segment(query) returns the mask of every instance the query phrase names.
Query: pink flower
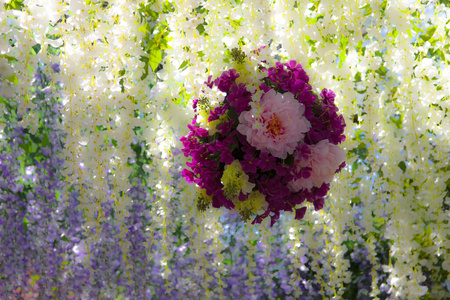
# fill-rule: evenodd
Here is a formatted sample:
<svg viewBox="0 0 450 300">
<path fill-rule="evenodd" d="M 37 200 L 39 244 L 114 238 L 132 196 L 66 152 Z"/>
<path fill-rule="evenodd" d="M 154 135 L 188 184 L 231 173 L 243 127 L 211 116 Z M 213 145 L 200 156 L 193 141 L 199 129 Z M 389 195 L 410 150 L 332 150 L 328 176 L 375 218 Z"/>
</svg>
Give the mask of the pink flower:
<svg viewBox="0 0 450 300">
<path fill-rule="evenodd" d="M 297 170 L 299 171 L 303 168 L 308 167 L 312 169 L 308 178 L 300 178 L 292 181 L 289 184 L 290 189 L 296 192 L 302 189 L 310 189 L 313 187 L 319 187 L 324 183 L 329 184 L 332 180 L 335 173 L 338 170 L 341 163 L 345 161 L 346 157 L 346 152 L 338 146 L 330 143 L 328 140 L 322 140 L 314 145 L 310 145 L 311 153 L 308 159 L 305 159 L 299 152 L 296 156 Z"/>
<path fill-rule="evenodd" d="M 271 89 L 262 96 L 258 107 L 253 107 L 251 110 L 242 112 L 239 117 L 240 124 L 237 126 L 237 130 L 246 137 L 248 142 L 257 149 L 268 152 L 274 156 L 280 158 L 285 159 L 288 153 L 292 154 L 298 144 L 304 139 L 304 135 L 310 128 L 310 123 L 304 116 L 305 107 L 295 99 L 293 94 L 289 92 L 282 94 Z"/>
</svg>

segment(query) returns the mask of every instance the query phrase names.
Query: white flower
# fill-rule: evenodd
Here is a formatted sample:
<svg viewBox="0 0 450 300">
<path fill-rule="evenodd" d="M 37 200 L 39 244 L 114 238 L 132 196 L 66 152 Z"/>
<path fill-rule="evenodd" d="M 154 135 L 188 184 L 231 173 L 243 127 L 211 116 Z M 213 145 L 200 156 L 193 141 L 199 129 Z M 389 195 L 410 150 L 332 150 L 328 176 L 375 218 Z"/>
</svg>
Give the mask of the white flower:
<svg viewBox="0 0 450 300">
<path fill-rule="evenodd" d="M 13 75 L 14 75 L 14 71 L 10 65 L 7 59 L 5 58 L 0 58 L 0 76 L 4 77 L 2 78 L 7 78 Z"/>
</svg>

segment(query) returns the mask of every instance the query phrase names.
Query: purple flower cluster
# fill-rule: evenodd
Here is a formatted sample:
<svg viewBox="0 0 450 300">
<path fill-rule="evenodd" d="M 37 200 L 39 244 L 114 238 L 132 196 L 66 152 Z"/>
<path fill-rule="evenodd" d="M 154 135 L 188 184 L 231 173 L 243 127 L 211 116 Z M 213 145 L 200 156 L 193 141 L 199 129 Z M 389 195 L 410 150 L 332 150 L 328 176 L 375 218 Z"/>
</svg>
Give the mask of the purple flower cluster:
<svg viewBox="0 0 450 300">
<path fill-rule="evenodd" d="M 249 241 L 248 235 L 240 229 L 237 216 L 227 212 L 224 216 L 223 224 L 227 224 L 228 229 L 224 238 L 224 244 L 228 246 L 223 252 L 227 261 L 226 274 L 221 278 L 227 286 L 223 289 L 223 296 L 228 299 L 292 299 L 312 300 L 325 298 L 320 293 L 322 287 L 315 282 L 315 274 L 311 265 L 311 260 L 304 256 L 300 259 L 301 265 L 293 261 L 297 259 L 294 254 L 289 253 L 292 249 L 292 245 L 288 242 L 282 225 L 284 220 L 275 224 L 271 229 L 271 238 L 265 241 L 257 235 L 257 239 Z M 309 248 L 307 244 L 302 243 L 304 248 L 310 253 L 319 249 Z"/>
<path fill-rule="evenodd" d="M 245 84 L 235 82 L 240 75 L 233 69 L 224 72 L 214 81 L 211 75 L 205 83 L 209 88 L 217 87 L 221 92 L 226 93 L 226 97 L 218 107 L 211 108 L 206 97 L 194 100 L 193 106 L 196 113 L 192 124 L 187 125 L 190 131 L 187 136 L 181 138 L 184 147 L 181 151 L 192 160 L 186 164 L 190 169 L 184 169 L 182 175 L 188 182 L 197 184 L 212 200 L 212 208 L 224 207 L 231 210 L 235 207 L 235 202 L 224 192 L 224 185 L 221 180 L 226 166 L 237 160 L 248 178 L 248 182 L 254 185 L 253 191 L 257 191 L 262 194 L 267 202 L 264 213 L 256 214 L 253 223 L 259 223 L 270 215 L 272 226 L 279 217 L 281 211 L 295 211 L 295 219 L 302 219 L 307 207 L 295 208 L 306 200 L 313 203 L 317 211 L 324 206 L 324 197 L 329 189 L 329 181 L 317 186 L 295 190 L 289 185 L 294 181 L 310 177 L 313 170 L 310 166 L 299 167 L 297 161 L 303 157 L 306 160 L 313 156 L 310 147 L 325 139 L 335 146 L 345 140 L 344 131 L 345 123 L 342 115 L 337 115 L 338 109 L 334 103 L 335 94 L 325 88 L 320 94 L 320 100 L 313 92 L 308 77 L 300 64 L 293 60 L 284 64 L 277 62 L 275 66 L 261 71 L 268 74 L 258 88 L 266 93 L 272 90 L 279 94 L 290 93 L 304 108 L 304 115 L 311 125 L 304 137 L 285 158 L 257 148 L 238 127 L 242 120 L 242 114 L 249 111 L 254 93 L 250 92 Z M 208 122 L 219 122 L 214 133 L 211 133 L 197 122 L 199 111 L 206 108 L 209 112 Z M 284 132 L 278 117 L 274 114 L 272 119 L 266 129 L 277 135 Z M 249 195 L 241 190 L 238 196 L 239 201 L 245 201 Z M 337 169 L 331 171 L 337 173 L 346 163 L 342 162 Z M 248 215 L 241 214 L 244 219 L 248 219 Z"/>
<path fill-rule="evenodd" d="M 89 273 L 76 258 L 73 248 L 83 237 L 81 230 L 82 216 L 78 207 L 77 194 L 67 185 L 62 176 L 63 160 L 59 155 L 62 149 L 61 139 L 63 134 L 59 126 L 61 104 L 58 100 L 57 84 L 51 82 L 50 76 L 43 72 L 45 66 L 39 66 L 35 75 L 32 88 L 35 94 L 32 100 L 38 109 L 35 113 L 39 116 L 40 125 L 32 135 L 29 129 L 18 125 L 14 116 L 13 101 L 5 111 L 7 122 L 5 130 L 7 137 L 1 142 L 2 150 L 0 156 L 0 211 L 5 212 L 0 215 L 0 272 L 0 294 L 2 298 L 12 294 L 19 294 L 23 297 L 31 290 L 42 299 L 65 298 L 75 294 L 80 295 Z M 52 65 L 53 72 L 58 72 L 58 65 Z M 67 280 L 71 281 L 70 285 L 66 284 Z"/>
</svg>

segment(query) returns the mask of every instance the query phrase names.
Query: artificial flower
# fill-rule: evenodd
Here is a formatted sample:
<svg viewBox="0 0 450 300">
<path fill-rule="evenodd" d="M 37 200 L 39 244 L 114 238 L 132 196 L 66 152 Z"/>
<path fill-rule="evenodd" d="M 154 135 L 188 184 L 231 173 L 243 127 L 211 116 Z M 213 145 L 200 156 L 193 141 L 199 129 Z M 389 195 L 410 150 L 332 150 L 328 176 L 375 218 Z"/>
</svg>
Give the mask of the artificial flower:
<svg viewBox="0 0 450 300">
<path fill-rule="evenodd" d="M 289 92 L 281 94 L 272 89 L 263 95 L 258 107 L 242 113 L 239 117 L 239 124 L 236 129 L 242 134 L 246 136 L 249 143 L 259 150 L 268 152 L 274 156 L 280 158 L 285 159 L 288 154 L 292 154 L 299 142 L 303 141 L 304 135 L 311 127 L 310 123 L 304 116 L 305 107 L 295 99 L 293 94 Z"/>
</svg>

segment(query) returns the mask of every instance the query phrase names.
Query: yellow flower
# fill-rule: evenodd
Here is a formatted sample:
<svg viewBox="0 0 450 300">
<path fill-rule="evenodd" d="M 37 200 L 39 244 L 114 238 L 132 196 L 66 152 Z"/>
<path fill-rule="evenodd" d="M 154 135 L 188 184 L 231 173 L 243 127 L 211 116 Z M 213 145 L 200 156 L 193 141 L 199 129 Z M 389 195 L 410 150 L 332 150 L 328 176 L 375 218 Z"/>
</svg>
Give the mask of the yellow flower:
<svg viewBox="0 0 450 300">
<path fill-rule="evenodd" d="M 256 185 L 248 181 L 249 177 L 242 169 L 242 167 L 238 160 L 234 160 L 232 164 L 225 167 L 221 181 L 224 186 L 224 191 L 225 195 L 229 200 L 233 200 L 238 197 L 241 190 L 245 194 L 249 194 Z"/>
<path fill-rule="evenodd" d="M 201 189 L 197 199 L 197 209 L 200 211 L 206 211 L 206 210 L 210 205 L 212 202 L 212 198 L 206 194 L 206 190 L 202 189 Z"/>
<path fill-rule="evenodd" d="M 236 200 L 238 201 L 234 201 L 235 207 L 238 211 L 244 221 L 248 221 L 253 214 L 257 214 L 260 209 L 265 209 L 267 206 L 267 202 L 265 201 L 265 197 L 258 191 L 253 191 L 247 198 L 246 200 L 242 201 Z"/>
<path fill-rule="evenodd" d="M 242 212 L 244 211 L 248 211 L 254 214 L 256 214 L 260 209 L 264 207 L 267 203 L 263 194 L 262 194 L 258 191 L 254 191 L 250 193 L 245 201 L 236 201 L 235 206 L 237 210 Z"/>
</svg>

